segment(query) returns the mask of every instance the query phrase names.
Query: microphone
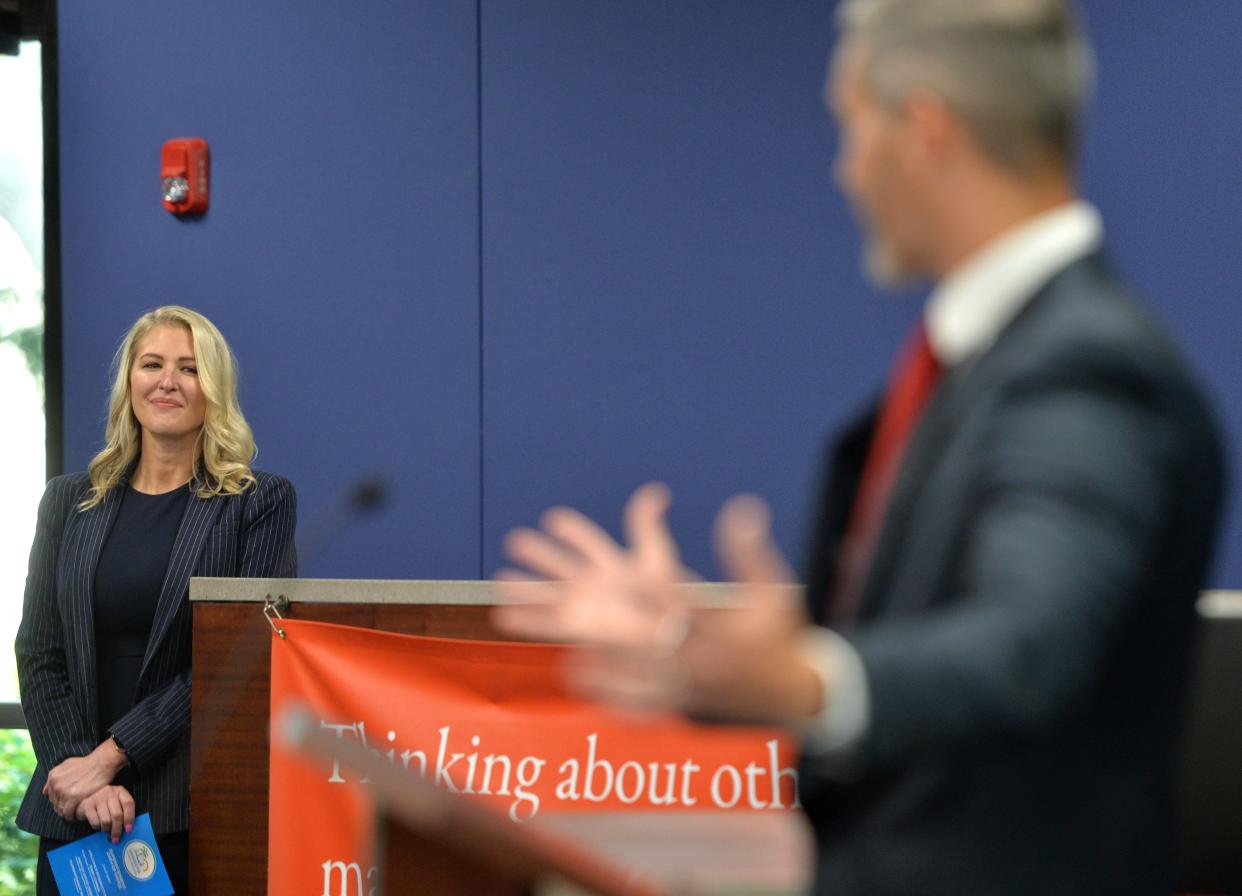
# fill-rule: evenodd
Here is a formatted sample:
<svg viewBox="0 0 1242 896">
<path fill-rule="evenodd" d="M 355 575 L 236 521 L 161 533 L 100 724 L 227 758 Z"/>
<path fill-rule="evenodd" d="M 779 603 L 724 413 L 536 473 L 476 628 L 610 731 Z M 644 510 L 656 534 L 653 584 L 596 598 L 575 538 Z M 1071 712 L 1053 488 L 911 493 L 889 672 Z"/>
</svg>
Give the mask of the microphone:
<svg viewBox="0 0 1242 896">
<path fill-rule="evenodd" d="M 317 511 L 303 528 L 297 542 L 300 572 L 302 578 L 337 536 L 360 518 L 376 512 L 385 505 L 393 490 L 388 476 L 381 472 L 362 474 Z"/>
<path fill-rule="evenodd" d="M 358 519 L 376 511 L 385 504 L 392 490 L 388 477 L 382 473 L 370 473 L 359 476 L 335 497 L 315 513 L 296 542 L 299 559 L 299 577 L 305 577 L 306 567 L 319 556 L 333 539 Z M 192 736 L 197 743 L 191 768 L 191 778 L 200 771 L 220 735 L 223 724 L 236 707 L 241 691 L 220 694 L 216 712 L 204 713 L 195 724 Z M 234 670 L 238 682 L 246 682 L 271 639 L 267 626 L 253 630 L 239 632 L 223 668 Z"/>
</svg>

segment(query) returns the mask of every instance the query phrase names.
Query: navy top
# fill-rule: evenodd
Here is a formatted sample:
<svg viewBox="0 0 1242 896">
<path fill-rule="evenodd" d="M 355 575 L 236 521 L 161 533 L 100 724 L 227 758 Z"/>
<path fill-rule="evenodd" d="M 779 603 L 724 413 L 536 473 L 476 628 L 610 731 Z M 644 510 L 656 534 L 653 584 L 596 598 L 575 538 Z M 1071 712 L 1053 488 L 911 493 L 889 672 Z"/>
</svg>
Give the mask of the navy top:
<svg viewBox="0 0 1242 896">
<path fill-rule="evenodd" d="M 164 494 L 150 495 L 126 487 L 112 527 L 104 544 L 95 573 L 93 605 L 99 730 L 106 730 L 133 707 L 139 675 L 172 550 L 190 492 L 185 486 Z"/>
</svg>

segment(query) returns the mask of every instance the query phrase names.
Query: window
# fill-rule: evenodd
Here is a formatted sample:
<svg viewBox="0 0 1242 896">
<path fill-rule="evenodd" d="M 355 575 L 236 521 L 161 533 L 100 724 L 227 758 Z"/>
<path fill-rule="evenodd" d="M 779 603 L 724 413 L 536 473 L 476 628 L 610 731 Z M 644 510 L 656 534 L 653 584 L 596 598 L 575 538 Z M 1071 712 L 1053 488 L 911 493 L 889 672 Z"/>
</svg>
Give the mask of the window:
<svg viewBox="0 0 1242 896">
<path fill-rule="evenodd" d="M 0 55 L 0 387 L 5 433 L 0 445 L 0 530 L 6 534 L 0 541 L 0 642 L 7 646 L 0 656 L 0 703 L 18 700 L 15 660 L 11 648 L 19 619 L 28 553 L 45 476 L 44 364 L 43 352 L 44 286 L 43 124 L 41 47 L 37 41 L 22 41 L 17 56 Z"/>
<path fill-rule="evenodd" d="M 38 840 L 17 830 L 13 819 L 36 763 L 19 709 L 16 665 L 12 646 L 20 618 L 27 560 L 49 456 L 59 456 L 59 357 L 44 360 L 45 321 L 58 328 L 59 302 L 44 286 L 57 269 L 45 227 L 45 201 L 55 174 L 45 181 L 45 161 L 56 157 L 44 144 L 45 120 L 54 121 L 54 89 L 45 110 L 44 87 L 54 83 L 54 63 L 45 67 L 45 52 L 54 60 L 54 34 L 50 3 L 27 2 L 14 14 L 12 2 L 0 1 L 0 419 L 4 419 L 0 451 L 0 569 L 0 770 L 0 896 L 13 896 L 33 892 Z M 50 394 L 54 427 L 48 428 L 45 409 Z M 41 34 L 44 40 L 18 39 L 18 34 Z M 49 447 L 46 433 L 54 433 Z"/>
</svg>

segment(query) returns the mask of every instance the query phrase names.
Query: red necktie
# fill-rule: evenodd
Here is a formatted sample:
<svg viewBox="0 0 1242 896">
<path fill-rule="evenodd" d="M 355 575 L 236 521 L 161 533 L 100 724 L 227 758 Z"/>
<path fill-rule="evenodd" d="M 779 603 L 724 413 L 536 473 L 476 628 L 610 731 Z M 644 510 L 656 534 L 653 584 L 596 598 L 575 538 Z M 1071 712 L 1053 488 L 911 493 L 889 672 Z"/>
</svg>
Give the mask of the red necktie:
<svg viewBox="0 0 1242 896">
<path fill-rule="evenodd" d="M 833 588 L 829 598 L 829 618 L 836 623 L 848 622 L 854 617 L 906 446 L 941 373 L 941 368 L 933 354 L 921 320 L 908 338 L 893 367 L 883 405 L 879 413 L 857 493 L 838 558 Z"/>
</svg>

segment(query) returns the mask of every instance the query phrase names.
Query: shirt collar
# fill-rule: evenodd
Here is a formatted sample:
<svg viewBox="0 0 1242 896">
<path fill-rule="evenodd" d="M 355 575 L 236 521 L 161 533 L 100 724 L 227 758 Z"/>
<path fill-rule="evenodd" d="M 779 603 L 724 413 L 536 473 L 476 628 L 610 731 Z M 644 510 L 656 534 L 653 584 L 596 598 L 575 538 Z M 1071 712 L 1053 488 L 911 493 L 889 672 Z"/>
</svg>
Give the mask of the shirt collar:
<svg viewBox="0 0 1242 896">
<path fill-rule="evenodd" d="M 1056 272 L 1098 249 L 1102 241 L 1102 223 L 1097 209 L 1086 201 L 1076 200 L 1034 217 L 990 242 L 942 280 L 931 293 L 925 308 L 925 320 L 929 342 L 938 361 L 948 367 L 987 350 L 1007 325 Z"/>
</svg>

